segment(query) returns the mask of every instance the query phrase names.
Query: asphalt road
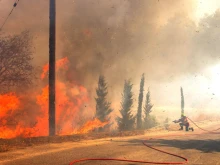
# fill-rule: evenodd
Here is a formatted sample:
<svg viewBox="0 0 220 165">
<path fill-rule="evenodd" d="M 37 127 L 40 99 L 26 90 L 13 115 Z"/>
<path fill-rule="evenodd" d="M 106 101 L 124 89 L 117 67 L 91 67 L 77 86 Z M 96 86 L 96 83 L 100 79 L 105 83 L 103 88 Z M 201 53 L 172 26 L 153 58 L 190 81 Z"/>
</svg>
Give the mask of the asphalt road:
<svg viewBox="0 0 220 165">
<path fill-rule="evenodd" d="M 183 161 L 179 158 L 173 157 L 148 148 L 141 143 L 143 139 L 147 139 L 152 136 L 152 140 L 148 140 L 148 144 L 160 149 L 174 153 L 185 157 L 189 160 L 188 164 L 199 165 L 203 164 L 206 165 L 220 165 L 220 134 L 209 134 L 199 131 L 184 133 L 186 132 L 173 131 L 168 132 L 163 132 L 144 135 L 146 136 L 141 136 L 117 138 L 96 140 L 77 142 L 73 142 L 54 144 L 48 144 L 40 146 L 34 146 L 27 148 L 0 154 L 0 164 L 7 165 L 68 165 L 72 161 L 76 159 L 87 158 L 96 158 L 100 157 L 105 158 L 119 158 L 141 160 L 162 162 Z M 116 165 L 120 164 L 129 165 L 134 165 L 139 163 L 114 162 L 112 161 L 87 161 L 89 162 L 78 163 L 76 164 L 95 165 Z M 211 128 L 218 128 L 220 125 L 215 123 Z"/>
</svg>

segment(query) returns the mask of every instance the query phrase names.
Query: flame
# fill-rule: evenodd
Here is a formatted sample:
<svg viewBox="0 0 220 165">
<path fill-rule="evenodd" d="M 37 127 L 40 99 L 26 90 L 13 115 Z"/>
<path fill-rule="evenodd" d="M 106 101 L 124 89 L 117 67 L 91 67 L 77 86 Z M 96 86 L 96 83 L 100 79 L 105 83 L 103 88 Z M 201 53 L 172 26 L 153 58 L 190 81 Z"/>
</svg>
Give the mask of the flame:
<svg viewBox="0 0 220 165">
<path fill-rule="evenodd" d="M 30 137 L 34 134 L 35 130 L 32 128 L 25 128 L 20 125 L 19 126 L 18 124 L 14 130 L 10 129 L 9 130 L 6 126 L 0 127 L 0 138 L 6 138 L 4 139 L 8 138 L 23 137 Z"/>
<path fill-rule="evenodd" d="M 11 110 L 15 110 L 18 109 L 19 105 L 20 107 L 20 102 L 19 98 L 14 94 L 16 93 L 7 93 L 9 94 L 0 95 L 0 117 L 3 117 L 6 113 L 7 115 L 7 112 Z"/>
<path fill-rule="evenodd" d="M 61 68 L 66 69 L 68 69 L 68 66 L 66 65 L 69 61 L 67 57 L 64 58 L 57 61 L 56 62 L 56 71 Z M 41 75 L 41 79 L 44 79 L 45 78 L 47 73 L 48 73 L 49 69 L 49 64 L 48 64 L 44 66 L 43 69 L 43 73 Z"/>
<path fill-rule="evenodd" d="M 0 95 L 0 138 L 28 137 L 44 136 L 48 136 L 48 102 L 49 98 L 48 93 L 49 85 L 45 85 L 42 89 L 37 89 L 30 94 L 38 93 L 33 97 L 20 94 L 18 95 L 12 92 L 4 95 Z M 68 63 L 68 58 L 66 57 L 62 59 L 56 61 L 56 70 L 60 73 L 64 73 L 57 76 L 56 85 L 56 130 L 58 135 L 63 135 L 73 133 L 86 133 L 96 128 L 105 126 L 108 122 L 101 122 L 97 119 L 92 120 L 87 122 L 82 126 L 80 126 L 84 117 L 85 113 L 82 112 L 92 112 L 92 109 L 84 104 L 89 105 L 90 99 L 89 99 L 87 90 L 84 86 L 76 84 L 75 81 L 73 82 L 65 80 L 60 75 L 64 75 L 69 72 Z M 45 79 L 49 68 L 47 63 L 43 68 L 42 74 L 40 75 L 41 79 Z"/>
<path fill-rule="evenodd" d="M 86 122 L 84 126 L 83 126 L 79 129 L 74 131 L 73 134 L 84 134 L 89 132 L 97 128 L 103 127 L 109 123 L 107 122 L 102 122 L 96 118 L 94 120 Z"/>
</svg>

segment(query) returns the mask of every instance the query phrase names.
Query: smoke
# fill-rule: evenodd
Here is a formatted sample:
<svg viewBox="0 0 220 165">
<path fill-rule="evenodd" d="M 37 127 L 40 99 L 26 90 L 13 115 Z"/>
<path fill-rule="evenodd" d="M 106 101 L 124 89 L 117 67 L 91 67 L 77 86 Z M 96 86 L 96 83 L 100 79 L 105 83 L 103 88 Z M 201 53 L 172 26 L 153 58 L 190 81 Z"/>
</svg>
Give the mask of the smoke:
<svg viewBox="0 0 220 165">
<path fill-rule="evenodd" d="M 78 73 L 77 77 L 80 81 L 91 85 L 91 80 L 97 77 L 98 74 L 105 73 L 111 84 L 117 84 L 117 82 L 122 82 L 126 78 L 131 78 L 139 76 L 143 72 L 151 72 L 148 77 L 152 76 L 157 79 L 163 79 L 169 70 L 174 69 L 170 67 L 170 62 L 175 63 L 177 58 L 181 61 L 180 55 L 170 54 L 170 50 L 175 49 L 176 50 L 181 47 L 181 43 L 188 39 L 181 31 L 184 31 L 179 27 L 169 28 L 169 21 L 166 25 L 164 19 L 160 17 L 170 18 L 175 10 L 168 13 L 166 10 L 170 9 L 171 4 L 175 7 L 179 8 L 183 4 L 172 1 L 161 2 L 155 1 L 112 1 L 108 2 L 102 1 L 93 1 L 86 0 L 82 1 L 74 1 L 74 12 L 69 21 L 64 23 L 63 27 L 66 37 L 65 39 L 70 41 L 70 45 L 65 45 L 64 56 L 68 55 L 72 60 L 73 65 L 73 70 Z M 178 29 L 181 30 L 179 35 L 174 36 L 176 40 L 181 40 L 181 42 L 173 44 L 172 41 L 167 40 L 173 32 Z M 164 61 L 164 56 L 171 58 Z M 164 69 L 165 66 L 165 73 L 160 71 Z M 151 67 L 157 65 L 157 69 Z M 173 24 L 174 18 L 170 20 Z M 186 15 L 183 12 L 182 17 Z M 177 26 L 180 26 L 176 20 Z"/>
<path fill-rule="evenodd" d="M 57 58 L 68 57 L 70 64 L 70 72 L 65 75 L 67 80 L 76 82 L 85 86 L 93 98 L 95 95 L 95 90 L 99 74 L 104 74 L 107 79 L 109 87 L 109 97 L 112 102 L 114 107 L 118 108 L 120 98 L 124 79 L 132 78 L 134 85 L 134 90 L 138 91 L 139 82 L 142 73 L 145 72 L 146 76 L 146 87 L 152 84 L 164 84 L 169 83 L 183 76 L 197 75 L 204 69 L 217 63 L 219 58 L 219 49 L 218 45 L 219 41 L 220 11 L 201 19 L 198 25 L 194 21 L 194 11 L 196 7 L 196 1 L 187 0 L 168 0 L 164 1 L 158 0 L 112 0 L 108 1 L 98 0 L 63 0 L 57 2 Z M 23 0 L 19 4 L 6 25 L 4 29 L 5 33 L 16 33 L 25 30 L 30 30 L 35 37 L 34 43 L 35 51 L 35 57 L 33 62 L 35 66 L 42 66 L 48 62 L 48 1 L 37 1 Z M 13 0 L 2 0 L 0 7 L 1 22 L 10 8 Z M 166 99 L 164 95 L 160 96 L 160 91 L 153 87 L 153 93 L 157 93 L 158 99 Z M 177 92 L 180 92 L 178 87 Z"/>
<path fill-rule="evenodd" d="M 91 79 L 97 79 L 97 75 L 104 72 L 110 80 L 111 84 L 118 81 L 122 82 L 126 78 L 135 77 L 143 72 L 151 70 L 153 76 L 157 75 L 159 77 L 165 73 L 160 73 L 159 69 L 152 70 L 151 66 L 160 65 L 164 62 L 164 56 L 169 56 L 171 59 L 176 58 L 166 52 L 166 48 L 171 49 L 177 47 L 180 43 L 174 45 L 166 40 L 170 37 L 169 33 L 177 29 L 181 32 L 175 34 L 183 35 L 181 27 L 176 27 L 170 28 L 169 25 L 175 19 L 167 19 L 174 17 L 176 12 L 182 13 L 180 20 L 187 20 L 182 23 L 189 21 L 184 16 L 192 9 L 193 3 L 189 1 L 180 1 L 178 2 L 170 0 L 165 2 L 151 0 L 151 1 L 140 1 L 121 0 L 103 1 L 97 0 L 93 1 L 89 0 L 77 0 L 73 1 L 65 0 L 61 2 L 58 0 L 57 9 L 57 57 L 68 56 L 71 58 L 73 71 L 80 83 L 91 84 Z M 31 1 L 21 1 L 9 20 L 4 30 L 9 33 L 22 31 L 24 29 L 30 30 L 35 36 L 35 64 L 40 65 L 45 64 L 48 59 L 48 12 L 48 2 L 42 1 L 37 2 Z M 3 9 L 0 14 L 5 16 L 6 11 L 11 8 L 13 2 L 3 0 L 1 5 Z M 178 35 L 174 38 L 182 42 L 187 39 Z M 111 73 L 117 72 L 116 75 Z M 165 63 L 166 66 L 170 64 Z"/>
</svg>

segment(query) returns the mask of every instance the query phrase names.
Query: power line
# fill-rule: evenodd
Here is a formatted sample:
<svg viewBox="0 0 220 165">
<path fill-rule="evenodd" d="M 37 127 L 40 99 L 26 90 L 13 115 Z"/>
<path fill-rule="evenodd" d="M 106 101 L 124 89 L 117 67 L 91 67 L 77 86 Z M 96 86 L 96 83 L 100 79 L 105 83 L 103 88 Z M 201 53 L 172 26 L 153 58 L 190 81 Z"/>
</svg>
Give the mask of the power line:
<svg viewBox="0 0 220 165">
<path fill-rule="evenodd" d="M 15 3 L 14 1 L 13 7 L 8 15 L 4 21 L 0 28 L 0 32 L 1 31 L 8 19 L 12 13 L 14 9 L 17 5 L 19 1 L 20 0 L 15 0 Z"/>
</svg>

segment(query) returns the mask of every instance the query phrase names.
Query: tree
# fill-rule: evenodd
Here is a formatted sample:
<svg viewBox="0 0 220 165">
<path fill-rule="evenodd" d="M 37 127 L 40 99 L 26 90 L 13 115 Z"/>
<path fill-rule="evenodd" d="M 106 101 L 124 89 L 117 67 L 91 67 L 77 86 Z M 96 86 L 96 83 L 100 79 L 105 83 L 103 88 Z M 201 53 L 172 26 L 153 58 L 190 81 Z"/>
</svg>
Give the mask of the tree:
<svg viewBox="0 0 220 165">
<path fill-rule="evenodd" d="M 157 125 L 156 119 L 155 117 L 150 115 L 150 114 L 152 111 L 153 104 L 151 104 L 150 96 L 150 92 L 148 88 L 148 91 L 146 95 L 146 99 L 144 109 L 145 116 L 144 119 L 144 128 L 147 129 L 151 128 Z"/>
<path fill-rule="evenodd" d="M 167 117 L 164 122 L 164 126 L 167 131 L 169 128 L 169 118 Z"/>
<path fill-rule="evenodd" d="M 142 107 L 143 99 L 144 85 L 145 77 L 144 79 L 144 74 L 142 74 L 142 76 L 140 84 L 140 89 L 138 101 L 138 105 L 137 120 L 137 129 L 141 129 L 142 127 Z"/>
<path fill-rule="evenodd" d="M 18 35 L 10 36 L 5 36 L 0 38 L 0 81 L 1 91 L 5 90 L 5 88 L 26 86 L 24 87 L 26 87 L 32 83 L 33 75 L 33 71 L 34 69 L 31 63 L 31 62 L 33 58 L 33 54 L 31 50 L 31 38 L 29 32 L 25 31 Z"/>
<path fill-rule="evenodd" d="M 118 129 L 121 131 L 125 131 L 132 130 L 134 127 L 135 117 L 131 114 L 131 110 L 133 103 L 133 99 L 132 86 L 133 86 L 130 81 L 131 80 L 125 80 L 123 92 L 122 96 L 121 109 L 120 111 L 121 117 L 117 117 Z"/>
<path fill-rule="evenodd" d="M 183 114 L 184 116 L 184 98 L 182 86 L 180 90 L 181 92 L 181 118 L 182 116 Z"/>
<path fill-rule="evenodd" d="M 111 103 L 107 101 L 107 95 L 108 93 L 107 88 L 107 84 L 103 75 L 100 75 L 99 77 L 98 84 L 98 88 L 96 90 L 97 98 L 95 98 L 96 102 L 96 113 L 95 117 L 101 121 L 102 122 L 110 122 L 110 116 L 109 116 L 112 111 L 113 111 L 110 107 Z M 109 124 L 105 126 L 103 130 L 103 128 L 99 128 L 99 131 L 102 131 L 111 125 Z"/>
</svg>

